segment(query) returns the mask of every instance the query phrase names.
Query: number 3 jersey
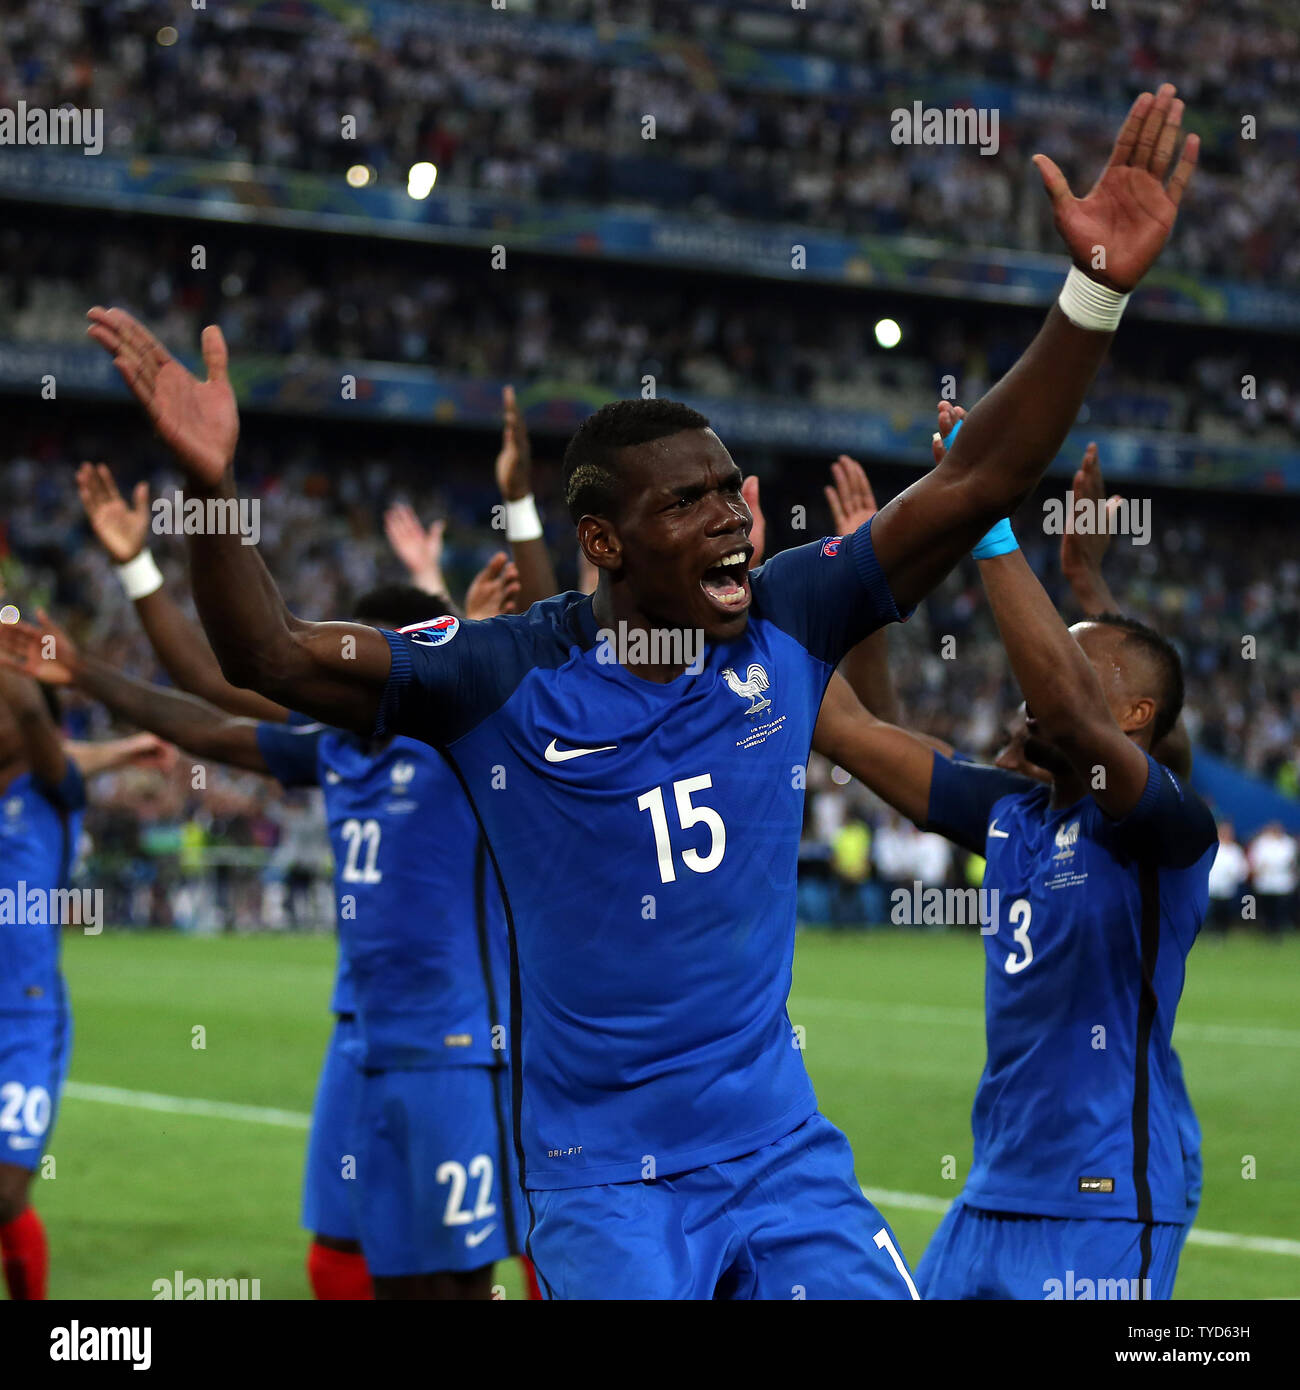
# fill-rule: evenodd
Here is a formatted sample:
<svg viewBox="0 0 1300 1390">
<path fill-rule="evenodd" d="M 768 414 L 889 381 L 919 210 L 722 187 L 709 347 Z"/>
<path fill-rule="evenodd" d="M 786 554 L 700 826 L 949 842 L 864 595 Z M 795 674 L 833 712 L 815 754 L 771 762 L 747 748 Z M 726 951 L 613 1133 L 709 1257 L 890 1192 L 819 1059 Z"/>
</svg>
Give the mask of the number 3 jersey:
<svg viewBox="0 0 1300 1390">
<path fill-rule="evenodd" d="M 507 944 L 500 896 L 480 829 L 449 765 L 428 745 L 401 737 L 379 745 L 321 725 L 261 723 L 256 737 L 270 772 L 286 786 L 321 786 L 334 859 L 340 966 L 336 1010 L 357 1013 L 361 1066 L 376 1069 L 506 1064 Z"/>
<path fill-rule="evenodd" d="M 1004 771 L 934 756 L 927 826 L 987 859 L 983 889 L 996 893 L 995 932 L 985 934 L 987 1059 L 973 1105 L 974 1162 L 962 1199 L 977 1208 L 1054 1217 L 1184 1222 L 1193 1217 L 1200 1193 L 1200 1133 L 1171 1040 L 1187 957 L 1207 909 L 1209 868 L 1217 846 L 1216 824 L 1204 803 L 1149 757 L 1148 782 L 1136 807 L 1124 819 L 1112 819 L 1090 798 L 1053 810 L 1050 789 Z"/>
<path fill-rule="evenodd" d="M 377 727 L 437 742 L 456 766 L 485 827 L 503 879 L 511 932 L 517 1129 L 526 1187 L 555 1189 L 662 1177 L 748 1153 L 789 1133 L 814 1113 L 816 1102 L 786 1012 L 794 942 L 796 867 L 806 761 L 824 687 L 843 653 L 882 623 L 898 616 L 866 528 L 784 553 L 751 574 L 753 600 L 747 629 L 736 641 L 705 647 L 693 667 L 664 685 L 641 679 L 615 660 L 616 644 L 599 633 L 590 597 L 568 592 L 523 613 L 470 624 L 447 618 L 389 637 L 393 663 Z"/>
</svg>

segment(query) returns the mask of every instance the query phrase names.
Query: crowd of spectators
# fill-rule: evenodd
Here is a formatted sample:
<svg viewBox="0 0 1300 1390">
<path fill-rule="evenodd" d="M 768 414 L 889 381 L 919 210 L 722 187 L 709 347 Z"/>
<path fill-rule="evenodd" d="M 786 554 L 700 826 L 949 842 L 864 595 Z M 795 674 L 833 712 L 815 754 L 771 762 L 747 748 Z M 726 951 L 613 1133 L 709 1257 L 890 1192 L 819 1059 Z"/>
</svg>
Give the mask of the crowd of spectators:
<svg viewBox="0 0 1300 1390">
<path fill-rule="evenodd" d="M 599 386 L 618 395 L 638 393 L 645 375 L 654 376 L 660 394 L 694 397 L 769 397 L 834 408 L 927 410 L 949 374 L 962 399 L 974 401 L 1013 364 L 1028 337 L 1030 321 L 969 306 L 908 308 L 904 340 L 894 351 L 874 341 L 875 314 L 834 290 L 713 280 L 664 273 L 653 278 L 618 267 L 589 267 L 577 282 L 565 265 L 544 261 L 500 275 L 462 254 L 431 261 L 425 248 L 217 233 L 206 240 L 204 267 L 193 267 L 193 235 L 166 222 L 102 234 L 69 219 L 62 238 L 41 236 L 29 213 L 0 230 L 0 342 L 84 343 L 85 308 L 94 302 L 116 303 L 138 314 L 178 350 L 194 345 L 204 324 L 218 322 L 234 355 L 420 365 L 463 376 Z M 1199 356 L 1188 350 L 1186 337 L 1136 320 L 1118 340 L 1089 395 L 1084 420 L 1098 428 L 1154 429 L 1285 446 L 1300 438 L 1300 357 L 1241 335 L 1225 343 L 1203 336 Z M 1257 387 L 1244 399 L 1241 380 L 1249 373 Z"/>
<path fill-rule="evenodd" d="M 107 150 L 242 161 L 336 175 L 359 163 L 399 187 L 415 160 L 436 164 L 440 186 L 526 198 L 638 204 L 884 235 L 908 233 L 959 245 L 1055 249 L 1050 210 L 1028 156 L 1042 149 L 1084 183 L 1104 164 L 1115 122 L 1098 112 L 1126 105 L 1136 83 L 1174 76 L 1182 85 L 1206 136 L 1200 175 L 1163 264 L 1193 273 L 1294 284 L 1300 275 L 1292 212 L 1300 192 L 1294 105 L 1300 26 L 1285 6 L 1126 4 L 1095 10 L 1083 0 L 847 6 L 700 6 L 665 0 L 626 5 L 538 4 L 542 17 L 599 24 L 626 39 L 615 58 L 519 24 L 528 8 L 436 7 L 464 21 L 455 33 L 431 31 L 414 5 L 409 22 L 350 26 L 324 6 L 304 6 L 300 22 L 287 24 L 282 7 L 224 4 L 189 15 L 162 45 L 157 30 L 174 22 L 170 6 L 125 0 L 23 0 L 0 17 L 0 104 L 51 107 L 68 102 L 105 111 Z M 756 88 L 747 64 L 737 74 L 688 39 L 712 32 L 754 44 L 833 53 L 861 64 L 861 89 L 842 95 Z M 893 110 L 977 102 L 990 81 L 1012 84 L 1036 99 L 1000 114 L 997 153 L 987 157 L 971 147 L 894 144 Z M 1257 122 L 1249 139 L 1242 132 L 1243 115 Z"/>
</svg>

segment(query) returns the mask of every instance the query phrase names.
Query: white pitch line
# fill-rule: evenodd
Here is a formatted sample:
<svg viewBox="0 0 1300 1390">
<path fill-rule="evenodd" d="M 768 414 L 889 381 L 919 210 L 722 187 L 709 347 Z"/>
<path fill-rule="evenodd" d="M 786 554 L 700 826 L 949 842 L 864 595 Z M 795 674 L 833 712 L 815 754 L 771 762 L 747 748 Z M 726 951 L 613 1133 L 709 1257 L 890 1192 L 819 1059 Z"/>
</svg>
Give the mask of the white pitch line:
<svg viewBox="0 0 1300 1390">
<path fill-rule="evenodd" d="M 871 1019 L 899 1023 L 983 1028 L 985 1022 L 982 1010 L 970 1008 L 911 1005 L 888 1005 L 816 998 L 796 999 L 791 1002 L 792 1013 L 822 1013 L 850 1019 Z M 1286 1047 L 1300 1047 L 1300 1030 L 1239 1025 L 1186 1023 L 1176 1022 L 1173 1042 L 1180 1045 L 1186 1042 L 1207 1042 Z"/>
<path fill-rule="evenodd" d="M 164 1113 L 241 1121 L 304 1130 L 310 1126 L 310 1116 L 305 1113 L 280 1109 L 193 1098 L 169 1096 L 114 1087 L 68 1081 L 62 1095 L 68 1099 L 105 1103 Z M 1300 1241 L 1218 1232 L 1193 1228 L 1188 1238 L 1189 1243 L 1300 1258 Z M 864 1195 L 875 1204 L 942 1214 L 948 1210 L 951 1199 L 922 1194 L 863 1187 Z"/>
<path fill-rule="evenodd" d="M 172 1114 L 232 1120 L 304 1130 L 310 1127 L 310 1115 L 303 1113 L 273 1108 L 202 1099 L 170 1096 L 106 1086 L 68 1081 L 63 1090 L 64 1098 L 105 1103 Z"/>
<path fill-rule="evenodd" d="M 1194 1226 L 1188 1237 L 1188 1243 L 1215 1247 L 1245 1250 L 1257 1253 L 1275 1254 L 1300 1258 L 1300 1241 L 1271 1237 L 1251 1236 L 1201 1229 Z M 872 1203 L 883 1208 L 896 1207 L 942 1214 L 948 1210 L 952 1199 L 875 1188 L 863 1187 L 862 1192 Z"/>
</svg>

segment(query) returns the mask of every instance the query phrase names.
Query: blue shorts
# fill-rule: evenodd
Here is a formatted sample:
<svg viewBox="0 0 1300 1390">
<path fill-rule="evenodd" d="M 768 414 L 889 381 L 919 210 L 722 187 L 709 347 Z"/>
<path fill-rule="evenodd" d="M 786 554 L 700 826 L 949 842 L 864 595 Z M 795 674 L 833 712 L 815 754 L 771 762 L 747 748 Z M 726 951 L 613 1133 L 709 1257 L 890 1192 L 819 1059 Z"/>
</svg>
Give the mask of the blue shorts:
<svg viewBox="0 0 1300 1390">
<path fill-rule="evenodd" d="M 352 1137 L 360 1093 L 361 1080 L 359 1028 L 353 1016 L 338 1017 L 326 1053 L 314 1101 L 303 1184 L 302 1225 L 308 1231 L 338 1240 L 358 1240 L 352 1212 L 350 1188 L 354 1185 L 345 1175 L 345 1167 L 356 1152 Z"/>
<path fill-rule="evenodd" d="M 924 1299 L 973 1300 L 1131 1299 L 1166 1300 L 1171 1297 L 1180 1253 L 1191 1225 L 1106 1219 L 1066 1219 L 990 1212 L 968 1206 L 958 1196 L 937 1229 L 917 1269 L 917 1283 Z"/>
<path fill-rule="evenodd" d="M 356 1128 L 357 1180 L 350 1184 L 356 1227 L 371 1274 L 383 1278 L 477 1269 L 520 1252 L 523 1213 L 509 1121 L 508 1073 L 503 1069 L 475 1066 L 412 1070 L 397 1069 L 363 1072 Z"/>
<path fill-rule="evenodd" d="M 66 1010 L 44 1013 L 0 1013 L 0 1162 L 33 1171 L 38 1167 L 55 1120 L 70 1059 L 72 1028 L 70 1013 Z"/>
<path fill-rule="evenodd" d="M 657 1180 L 530 1192 L 534 1223 L 528 1247 L 545 1297 L 553 1299 L 625 1299 L 670 1300 L 725 1299 L 909 1299 L 918 1297 L 899 1247 L 886 1222 L 861 1193 L 847 1139 L 819 1113 L 789 1135 L 750 1154 Z"/>
</svg>

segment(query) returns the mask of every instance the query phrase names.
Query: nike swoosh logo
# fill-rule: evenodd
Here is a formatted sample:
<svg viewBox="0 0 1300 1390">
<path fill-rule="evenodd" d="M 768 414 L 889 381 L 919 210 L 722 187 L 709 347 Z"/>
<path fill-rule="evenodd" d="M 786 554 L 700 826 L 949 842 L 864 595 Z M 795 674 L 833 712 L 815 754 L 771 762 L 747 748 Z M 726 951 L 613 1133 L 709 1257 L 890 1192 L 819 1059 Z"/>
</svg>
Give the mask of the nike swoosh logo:
<svg viewBox="0 0 1300 1390">
<path fill-rule="evenodd" d="M 996 828 L 997 824 L 996 817 L 989 827 L 988 833 L 989 837 L 996 838 L 1009 838 L 1009 832 L 1001 831 Z"/>
<path fill-rule="evenodd" d="M 467 1247 L 471 1249 L 475 1248 L 483 1242 L 496 1228 L 496 1222 L 478 1233 L 467 1233 L 465 1239 Z"/>
<path fill-rule="evenodd" d="M 9 1139 L 9 1144 L 11 1148 L 24 1150 L 36 1147 L 40 1140 L 33 1138 L 26 1138 L 14 1136 Z"/>
<path fill-rule="evenodd" d="M 557 748 L 557 740 L 553 738 L 544 752 L 545 759 L 552 763 L 560 763 L 592 753 L 615 750 L 619 745 L 608 745 L 596 748 L 581 748 L 561 750 Z"/>
</svg>

